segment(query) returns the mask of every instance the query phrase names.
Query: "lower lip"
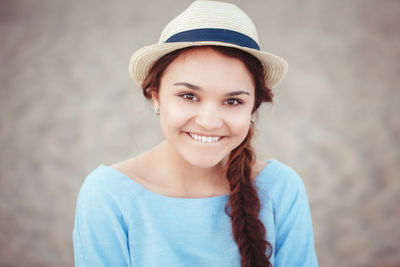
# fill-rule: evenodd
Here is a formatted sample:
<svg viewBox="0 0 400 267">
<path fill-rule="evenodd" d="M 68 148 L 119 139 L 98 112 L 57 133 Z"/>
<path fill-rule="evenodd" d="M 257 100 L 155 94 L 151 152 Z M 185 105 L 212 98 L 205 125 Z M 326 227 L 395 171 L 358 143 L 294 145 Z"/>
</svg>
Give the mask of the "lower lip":
<svg viewBox="0 0 400 267">
<path fill-rule="evenodd" d="M 190 134 L 191 133 L 187 132 L 186 133 L 189 137 L 189 138 L 197 143 L 206 144 L 210 144 L 219 143 L 224 137 L 221 136 L 219 140 L 218 141 L 208 142 L 203 142 L 195 140 Z"/>
</svg>

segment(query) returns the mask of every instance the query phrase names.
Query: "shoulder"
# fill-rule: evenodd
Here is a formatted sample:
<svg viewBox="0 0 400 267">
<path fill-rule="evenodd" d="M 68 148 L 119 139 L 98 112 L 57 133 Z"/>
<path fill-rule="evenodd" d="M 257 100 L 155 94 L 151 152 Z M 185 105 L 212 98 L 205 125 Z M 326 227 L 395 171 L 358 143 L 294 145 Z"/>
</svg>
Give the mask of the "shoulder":
<svg viewBox="0 0 400 267">
<path fill-rule="evenodd" d="M 104 165 L 100 165 L 89 174 L 85 179 L 81 187 L 78 198 L 78 205 L 84 206 L 85 205 L 98 205 L 96 206 L 107 205 L 117 206 L 121 208 L 127 204 L 124 203 L 131 203 L 132 198 L 134 198 L 141 189 L 126 176 L 114 168 Z"/>
<path fill-rule="evenodd" d="M 271 159 L 267 161 L 267 165 L 262 170 L 257 177 L 256 182 L 261 191 L 267 194 L 269 198 L 272 198 L 274 202 L 278 203 L 285 199 L 292 198 L 296 196 L 300 191 L 305 191 L 304 183 L 302 179 L 298 173 L 292 168 L 285 164 L 275 159 Z"/>
<path fill-rule="evenodd" d="M 295 170 L 283 163 L 276 160 L 268 160 L 268 166 L 262 171 L 261 188 L 272 199 L 262 199 L 265 201 L 271 200 L 272 206 L 267 206 L 266 212 L 273 214 L 273 222 L 275 233 L 275 264 L 281 266 L 318 266 L 314 243 L 314 238 L 310 208 L 303 180 Z"/>
<path fill-rule="evenodd" d="M 310 211 L 306 189 L 303 180 L 295 170 L 283 163 L 273 159 L 268 161 L 268 165 L 260 174 L 257 182 L 260 198 L 263 203 L 270 203 L 272 206 L 272 211 L 274 215 L 274 222 L 277 228 L 277 231 L 281 233 L 297 225 L 296 227 L 311 227 L 311 222 Z"/>
<path fill-rule="evenodd" d="M 265 180 L 269 183 L 273 183 L 280 186 L 298 185 L 302 185 L 303 183 L 302 179 L 299 175 L 294 169 L 287 165 L 275 159 L 270 159 L 265 162 L 261 162 L 259 166 L 264 166 L 259 172 L 258 176 L 261 177 L 260 180 Z"/>
<path fill-rule="evenodd" d="M 120 175 L 116 170 L 104 165 L 100 165 L 87 176 L 81 188 L 76 206 L 75 221 L 73 232 L 73 238 L 76 266 L 128 266 L 129 261 L 128 243 L 126 239 L 128 235 L 134 211 L 130 200 L 135 194 L 135 188 L 129 184 L 129 180 Z M 129 191 L 134 191 L 131 195 Z"/>
<path fill-rule="evenodd" d="M 104 165 L 100 165 L 89 174 L 86 178 L 82 186 L 82 190 L 102 190 L 110 192 L 116 190 L 123 188 L 129 184 L 130 184 L 130 180 L 124 174 L 120 172 L 116 169 L 112 167 Z"/>
</svg>

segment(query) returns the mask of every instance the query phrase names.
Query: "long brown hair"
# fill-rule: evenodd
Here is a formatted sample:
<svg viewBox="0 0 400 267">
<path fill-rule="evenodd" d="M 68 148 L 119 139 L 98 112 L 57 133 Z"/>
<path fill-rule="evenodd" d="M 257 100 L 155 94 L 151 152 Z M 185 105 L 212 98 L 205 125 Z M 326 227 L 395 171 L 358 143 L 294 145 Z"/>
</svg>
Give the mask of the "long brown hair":
<svg viewBox="0 0 400 267">
<path fill-rule="evenodd" d="M 255 154 L 251 146 L 251 141 L 253 133 L 253 124 L 252 122 L 247 135 L 240 145 L 233 150 L 226 165 L 226 175 L 230 185 L 230 197 L 225 208 L 225 212 L 231 217 L 233 236 L 238 246 L 241 257 L 241 267 L 259 267 L 272 266 L 269 260 L 272 253 L 272 245 L 266 240 L 267 234 L 265 227 L 262 222 L 258 217 L 260 211 L 261 205 L 257 192 L 252 180 L 252 171 L 255 161 Z M 252 74 L 255 86 L 255 100 L 252 112 L 256 111 L 262 102 L 272 102 L 272 91 L 265 85 L 264 78 L 264 70 L 259 60 L 245 52 L 234 48 L 218 46 L 207 46 L 226 56 L 236 58 L 242 61 Z M 144 96 L 149 100 L 152 96 L 152 90 L 158 91 L 162 75 L 166 68 L 180 55 L 185 51 L 196 48 L 190 47 L 171 52 L 158 60 L 152 67 L 148 75 L 142 85 Z"/>
</svg>

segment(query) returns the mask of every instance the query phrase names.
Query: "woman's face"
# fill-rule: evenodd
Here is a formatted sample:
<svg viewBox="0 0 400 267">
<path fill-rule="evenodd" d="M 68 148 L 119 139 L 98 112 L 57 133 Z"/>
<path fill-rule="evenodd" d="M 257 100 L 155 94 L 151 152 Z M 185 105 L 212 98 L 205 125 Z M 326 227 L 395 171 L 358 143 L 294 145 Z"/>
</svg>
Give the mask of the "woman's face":
<svg viewBox="0 0 400 267">
<path fill-rule="evenodd" d="M 251 73 L 239 59 L 228 57 L 210 48 L 198 48 L 186 51 L 175 59 L 166 69 L 161 80 L 158 93 L 153 93 L 154 106 L 160 109 L 160 124 L 167 143 L 174 150 L 185 160 L 195 166 L 206 168 L 215 166 L 228 156 L 233 149 L 240 145 L 248 133 L 254 101 L 254 84 Z"/>
</svg>

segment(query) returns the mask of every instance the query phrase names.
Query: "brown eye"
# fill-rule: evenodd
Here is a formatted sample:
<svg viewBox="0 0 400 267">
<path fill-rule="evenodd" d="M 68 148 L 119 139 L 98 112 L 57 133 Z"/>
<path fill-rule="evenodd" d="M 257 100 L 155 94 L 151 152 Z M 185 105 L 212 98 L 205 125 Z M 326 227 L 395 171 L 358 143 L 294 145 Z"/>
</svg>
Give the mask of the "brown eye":
<svg viewBox="0 0 400 267">
<path fill-rule="evenodd" d="M 188 93 L 184 93 L 186 94 L 182 94 L 181 97 L 183 97 L 185 99 L 192 101 L 198 101 L 198 99 L 194 94 Z"/>
<path fill-rule="evenodd" d="M 243 104 L 242 103 L 240 100 L 236 99 L 229 99 L 224 102 L 228 105 L 236 106 L 235 105 Z"/>
</svg>

